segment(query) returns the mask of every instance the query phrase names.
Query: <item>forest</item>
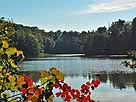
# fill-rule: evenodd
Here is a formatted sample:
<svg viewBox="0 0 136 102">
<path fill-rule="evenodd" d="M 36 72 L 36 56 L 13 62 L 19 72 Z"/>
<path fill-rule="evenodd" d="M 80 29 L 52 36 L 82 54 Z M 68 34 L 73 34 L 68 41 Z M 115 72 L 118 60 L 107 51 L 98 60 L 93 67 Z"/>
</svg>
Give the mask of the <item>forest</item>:
<svg viewBox="0 0 136 102">
<path fill-rule="evenodd" d="M 63 31 L 59 30 L 54 32 L 55 31 L 52 31 L 46 32 L 46 30 L 42 30 L 37 27 L 32 27 L 26 26 L 19 24 L 15 24 L 15 30 L 16 34 L 12 37 L 12 39 L 15 43 L 16 47 L 24 51 L 25 55 L 28 57 L 35 57 L 42 56 L 46 54 L 74 54 L 83 53 L 89 55 L 102 55 L 127 54 L 127 51 L 132 50 L 136 48 L 135 42 L 136 44 L 136 17 L 131 21 L 127 21 L 119 19 L 118 21 L 112 22 L 110 26 L 108 27 L 102 26 L 104 27 L 99 27 L 95 30 L 91 31 L 84 31 L 80 32 L 76 31 Z"/>
</svg>

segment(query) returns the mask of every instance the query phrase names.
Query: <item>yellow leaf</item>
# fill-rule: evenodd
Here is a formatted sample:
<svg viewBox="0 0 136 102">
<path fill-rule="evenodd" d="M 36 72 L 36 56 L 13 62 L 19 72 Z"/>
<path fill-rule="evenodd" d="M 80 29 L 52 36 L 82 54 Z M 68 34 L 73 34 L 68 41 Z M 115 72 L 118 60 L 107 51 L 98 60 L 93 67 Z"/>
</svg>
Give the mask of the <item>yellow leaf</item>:
<svg viewBox="0 0 136 102">
<path fill-rule="evenodd" d="M 19 50 L 17 50 L 17 55 L 18 57 L 21 53 L 23 56 L 23 51 Z"/>
<path fill-rule="evenodd" d="M 8 40 L 2 40 L 3 45 L 1 46 L 4 48 L 8 48 L 9 47 Z"/>
<path fill-rule="evenodd" d="M 41 84 L 43 84 L 49 79 L 47 77 L 43 78 L 45 77 L 41 78 L 40 79 Z"/>
<path fill-rule="evenodd" d="M 55 75 L 55 77 L 59 80 L 64 80 L 64 74 L 57 69 L 53 67 L 49 69 L 49 72 L 54 75 Z"/>
<path fill-rule="evenodd" d="M 50 74 L 46 71 L 42 71 L 41 73 L 40 71 L 40 76 L 41 78 L 46 77 L 50 76 L 48 75 Z"/>
<path fill-rule="evenodd" d="M 54 67 L 53 67 L 49 69 L 49 72 L 52 74 L 56 75 L 58 72 L 58 70 Z"/>
<path fill-rule="evenodd" d="M 0 55 L 3 51 L 3 48 L 0 49 Z"/>
<path fill-rule="evenodd" d="M 0 66 L 0 71 L 2 71 L 3 66 Z"/>
<path fill-rule="evenodd" d="M 14 62 L 14 60 L 11 60 L 10 63 L 13 68 L 19 68 L 19 66 L 17 66 Z"/>
<path fill-rule="evenodd" d="M 17 102 L 17 101 L 16 97 L 11 98 L 13 99 L 9 99 L 9 102 Z"/>
<path fill-rule="evenodd" d="M 0 91 L 2 89 L 2 85 L 0 85 Z M 0 81 L 2 84 L 1 80 Z"/>
<path fill-rule="evenodd" d="M 61 72 L 59 72 L 56 76 L 57 79 L 60 80 L 64 81 L 64 74 Z"/>
<path fill-rule="evenodd" d="M 6 92 L 2 92 L 1 94 L 1 98 L 4 98 L 6 94 L 6 98 L 11 96 L 10 95 L 10 94 Z"/>
<path fill-rule="evenodd" d="M 8 80 L 9 78 L 10 82 L 15 82 L 15 77 L 12 75 L 8 75 Z"/>
<path fill-rule="evenodd" d="M 47 78 L 48 80 L 52 80 L 53 78 L 52 74 L 51 76 L 50 74 Z"/>
<path fill-rule="evenodd" d="M 56 83 L 56 79 L 57 78 L 53 77 L 49 80 L 55 84 Z"/>
<path fill-rule="evenodd" d="M 17 52 L 17 49 L 15 47 L 11 47 L 7 49 L 6 48 L 6 52 L 8 56 L 10 56 Z"/>
</svg>

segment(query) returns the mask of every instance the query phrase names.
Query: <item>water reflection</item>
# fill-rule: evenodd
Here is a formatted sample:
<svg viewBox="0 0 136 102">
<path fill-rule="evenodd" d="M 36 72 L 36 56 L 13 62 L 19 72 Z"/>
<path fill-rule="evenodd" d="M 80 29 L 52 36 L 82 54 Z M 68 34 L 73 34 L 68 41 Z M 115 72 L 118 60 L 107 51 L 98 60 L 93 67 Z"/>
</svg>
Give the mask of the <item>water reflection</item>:
<svg viewBox="0 0 136 102">
<path fill-rule="evenodd" d="M 21 65 L 25 73 L 31 77 L 34 81 L 34 82 L 38 82 L 39 80 L 40 75 L 39 71 L 43 70 L 47 70 L 53 66 L 59 68 L 65 75 L 65 79 L 66 83 L 70 84 L 72 87 L 76 88 L 80 88 L 80 85 L 84 83 L 89 80 L 98 79 L 102 80 L 101 81 L 101 85 L 96 89 L 94 93 L 92 93 L 92 98 L 97 101 L 99 98 L 100 102 L 126 102 L 130 101 L 131 102 L 135 102 L 136 98 L 135 96 L 136 94 L 136 72 L 123 66 L 121 64 L 122 60 L 123 61 L 128 59 L 105 59 L 91 58 L 71 57 L 48 57 L 41 60 L 24 61 Z M 60 102 L 62 101 L 57 101 Z"/>
<path fill-rule="evenodd" d="M 118 74 L 113 74 L 109 75 L 109 79 L 115 89 L 116 88 L 122 89 L 128 87 L 133 87 L 135 90 L 136 92 L 136 73 L 127 74 L 121 73 L 116 73 Z"/>
<path fill-rule="evenodd" d="M 92 79 L 96 78 L 100 80 L 101 80 L 102 83 L 108 83 L 109 82 L 112 86 L 113 88 L 123 90 L 121 89 L 132 88 L 132 86 L 135 90 L 136 92 L 136 73 L 135 72 L 133 73 L 117 72 L 119 73 L 110 73 L 106 74 L 108 73 L 97 75 L 92 75 Z"/>
<path fill-rule="evenodd" d="M 86 80 L 90 80 L 91 81 L 93 79 L 97 79 L 102 80 L 100 81 L 104 84 L 110 83 L 112 86 L 112 88 L 123 90 L 122 89 L 130 88 L 134 88 L 135 92 L 136 90 L 136 72 L 131 73 L 119 72 L 115 72 L 109 73 L 103 72 L 105 73 L 97 73 L 91 74 L 93 73 L 88 73 L 84 74 L 86 73 L 79 74 L 69 73 L 65 74 L 65 78 L 67 79 L 68 78 L 72 80 L 74 78 L 81 78 L 81 77 Z M 34 82 L 38 82 L 39 81 L 40 73 L 39 71 L 25 71 L 24 73 L 31 77 L 32 78 Z"/>
</svg>

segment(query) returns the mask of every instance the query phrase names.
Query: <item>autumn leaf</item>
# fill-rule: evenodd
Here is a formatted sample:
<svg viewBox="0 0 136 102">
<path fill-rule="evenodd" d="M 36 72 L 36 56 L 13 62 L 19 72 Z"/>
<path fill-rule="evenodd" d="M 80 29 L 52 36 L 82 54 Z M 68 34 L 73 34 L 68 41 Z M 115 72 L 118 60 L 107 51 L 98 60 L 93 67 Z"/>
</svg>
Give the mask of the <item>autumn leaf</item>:
<svg viewBox="0 0 136 102">
<path fill-rule="evenodd" d="M 28 86 L 28 87 L 32 87 L 33 86 L 33 82 L 31 78 L 25 75 L 24 74 L 24 79 L 26 82 Z"/>
<path fill-rule="evenodd" d="M 16 53 L 17 51 L 18 50 L 14 47 L 8 47 L 10 48 L 6 49 L 6 53 L 9 57 L 10 56 Z"/>
<path fill-rule="evenodd" d="M 15 88 L 16 82 L 15 80 L 17 79 L 12 75 L 8 75 L 9 85 L 9 89 L 11 90 L 15 90 L 16 86 Z"/>
<path fill-rule="evenodd" d="M 2 54 L 3 50 L 3 48 L 0 48 L 0 54 Z"/>
<path fill-rule="evenodd" d="M 18 76 L 18 78 L 17 83 L 20 89 L 21 87 L 22 89 L 22 85 L 24 84 L 24 77 L 25 76 L 22 75 Z"/>
<path fill-rule="evenodd" d="M 34 87 L 30 87 L 32 88 L 28 88 L 27 91 L 28 93 L 32 95 L 32 93 L 33 95 L 35 90 Z"/>
<path fill-rule="evenodd" d="M 56 77 L 59 81 L 60 80 L 64 81 L 64 74 L 62 72 L 58 72 L 60 73 L 57 73 Z"/>
<path fill-rule="evenodd" d="M 49 72 L 55 75 L 57 75 L 58 71 L 55 67 L 53 67 L 49 69 Z"/>
<path fill-rule="evenodd" d="M 19 66 L 15 64 L 14 59 L 13 61 L 11 58 L 10 63 L 12 67 L 17 69 L 18 67 L 19 69 Z"/>
<path fill-rule="evenodd" d="M 16 54 L 17 52 L 17 56 L 18 56 L 22 54 L 23 56 L 23 51 L 19 50 L 17 50 Z"/>
<path fill-rule="evenodd" d="M 48 72 L 47 71 L 43 71 L 41 72 L 40 73 L 40 80 L 41 84 L 44 84 L 48 79 L 49 81 L 49 77 L 50 77 Z"/>
<path fill-rule="evenodd" d="M 53 67 L 49 69 L 49 72 L 54 75 L 55 75 L 55 77 L 59 80 L 64 80 L 64 74 L 57 69 L 58 68 Z"/>
<path fill-rule="evenodd" d="M 53 100 L 54 96 L 52 95 L 48 98 L 48 102 L 53 102 Z"/>
<path fill-rule="evenodd" d="M 1 94 L 1 98 L 4 98 L 7 97 L 5 98 L 10 97 L 10 94 L 6 92 L 2 92 Z"/>
<path fill-rule="evenodd" d="M 50 74 L 46 71 L 42 71 L 41 73 L 40 71 L 40 77 L 43 78 L 50 76 L 48 75 Z"/>
<path fill-rule="evenodd" d="M 42 93 L 42 89 L 40 88 L 39 88 L 35 89 L 34 97 L 35 96 L 36 98 L 40 98 L 39 97 Z"/>
<path fill-rule="evenodd" d="M 4 48 L 8 48 L 9 47 L 8 40 L 2 40 L 3 45 L 1 46 Z"/>
<path fill-rule="evenodd" d="M 38 98 L 36 96 L 32 96 L 31 98 L 31 102 L 38 102 Z"/>
<path fill-rule="evenodd" d="M 3 66 L 0 66 L 0 72 L 2 70 Z"/>
</svg>

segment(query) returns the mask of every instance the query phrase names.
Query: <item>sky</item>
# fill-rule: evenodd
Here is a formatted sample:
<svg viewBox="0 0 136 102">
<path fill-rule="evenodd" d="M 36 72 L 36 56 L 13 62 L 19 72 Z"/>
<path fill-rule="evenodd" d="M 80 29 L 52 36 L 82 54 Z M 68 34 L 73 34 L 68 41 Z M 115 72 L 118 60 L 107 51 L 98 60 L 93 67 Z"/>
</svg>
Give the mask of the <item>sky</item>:
<svg viewBox="0 0 136 102">
<path fill-rule="evenodd" d="M 64 30 L 68 31 L 72 30 L 81 31 L 86 31 L 91 30 L 89 31 L 95 30 L 99 27 L 106 26 L 106 27 L 110 26 L 111 23 L 120 19 L 128 21 L 132 21 L 135 16 L 136 18 L 136 0 L 0 0 L 0 17 L 4 17 L 7 19 L 12 19 L 16 23 L 25 25 L 30 26 L 36 26 L 47 31 L 53 30 L 54 31 L 60 30 L 64 31 Z"/>
</svg>

